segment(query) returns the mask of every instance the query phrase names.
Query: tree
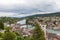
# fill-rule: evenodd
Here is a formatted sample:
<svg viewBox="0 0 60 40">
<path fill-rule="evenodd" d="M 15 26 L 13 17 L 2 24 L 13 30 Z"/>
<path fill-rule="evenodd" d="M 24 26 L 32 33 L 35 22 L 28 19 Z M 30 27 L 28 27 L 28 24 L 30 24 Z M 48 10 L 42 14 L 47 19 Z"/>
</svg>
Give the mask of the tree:
<svg viewBox="0 0 60 40">
<path fill-rule="evenodd" d="M 21 36 L 17 36 L 17 40 L 23 40 L 25 39 Z"/>
<path fill-rule="evenodd" d="M 29 19 L 26 19 L 26 24 L 28 29 L 28 26 L 29 22 L 28 24 Z"/>
<path fill-rule="evenodd" d="M 33 40 L 46 40 L 45 37 L 44 32 L 41 28 L 40 26 L 36 21 L 35 23 L 35 27 L 34 32 L 32 38 L 33 36 Z"/>
<path fill-rule="evenodd" d="M 12 27 L 8 26 L 10 27 L 5 27 L 4 30 L 9 31 L 13 30 L 12 29 Z"/>
<path fill-rule="evenodd" d="M 2 37 L 2 33 L 0 31 L 0 39 Z"/>
<path fill-rule="evenodd" d="M 14 32 L 10 32 L 9 30 L 9 32 L 7 31 L 5 32 L 4 32 L 3 36 L 3 40 L 16 40 L 17 38 L 15 33 Z"/>
<path fill-rule="evenodd" d="M 26 36 L 25 35 L 24 40 L 30 40 L 32 39 L 28 36 Z"/>
<path fill-rule="evenodd" d="M 17 40 L 24 40 L 23 35 L 22 36 L 21 32 L 15 32 L 15 33 L 17 36 Z"/>
<path fill-rule="evenodd" d="M 0 19 L 0 29 L 4 29 L 4 25 L 2 21 Z"/>
<path fill-rule="evenodd" d="M 2 35 L 4 34 L 0 32 L 0 40 L 3 40 Z"/>
</svg>

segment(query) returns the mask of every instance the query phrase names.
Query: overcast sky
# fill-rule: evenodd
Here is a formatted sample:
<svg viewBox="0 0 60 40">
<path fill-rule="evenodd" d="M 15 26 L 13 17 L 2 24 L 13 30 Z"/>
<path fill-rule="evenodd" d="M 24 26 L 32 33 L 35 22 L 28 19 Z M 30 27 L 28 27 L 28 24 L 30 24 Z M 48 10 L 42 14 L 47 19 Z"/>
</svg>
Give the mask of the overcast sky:
<svg viewBox="0 0 60 40">
<path fill-rule="evenodd" d="M 6 16 L 15 15 L 19 13 L 20 14 L 24 14 L 22 13 L 28 14 L 26 13 L 30 14 L 34 13 L 47 12 L 59 12 L 60 10 L 60 0 L 0 0 L 0 16 Z"/>
</svg>

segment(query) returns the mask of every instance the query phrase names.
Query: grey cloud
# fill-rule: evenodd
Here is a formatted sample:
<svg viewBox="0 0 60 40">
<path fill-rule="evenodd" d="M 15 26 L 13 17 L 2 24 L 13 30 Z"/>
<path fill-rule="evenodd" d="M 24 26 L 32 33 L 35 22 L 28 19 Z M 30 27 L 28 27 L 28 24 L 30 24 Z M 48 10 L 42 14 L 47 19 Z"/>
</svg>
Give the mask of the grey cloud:
<svg viewBox="0 0 60 40">
<path fill-rule="evenodd" d="M 9 12 L 22 13 L 28 13 L 41 12 L 55 12 L 59 10 L 56 8 L 56 4 L 55 3 L 51 1 L 47 1 L 47 0 L 46 1 L 36 0 L 28 0 L 30 1 L 26 0 L 24 1 L 27 1 L 27 4 L 20 4 L 12 5 L 8 6 L 10 5 L 4 6 L 5 5 L 2 6 L 1 4 L 0 8 L 0 12 Z"/>
</svg>

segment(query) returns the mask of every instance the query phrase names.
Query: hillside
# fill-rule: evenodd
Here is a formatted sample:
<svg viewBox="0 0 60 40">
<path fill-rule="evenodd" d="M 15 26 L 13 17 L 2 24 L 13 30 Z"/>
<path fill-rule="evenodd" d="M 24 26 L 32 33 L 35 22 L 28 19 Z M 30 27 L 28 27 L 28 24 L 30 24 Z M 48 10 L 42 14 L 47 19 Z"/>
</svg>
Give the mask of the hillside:
<svg viewBox="0 0 60 40">
<path fill-rule="evenodd" d="M 54 16 L 60 16 L 60 12 L 55 12 L 57 13 L 53 13 L 45 14 L 41 14 L 33 15 L 25 17 L 23 18 L 28 18 L 39 17 L 43 17 Z"/>
</svg>

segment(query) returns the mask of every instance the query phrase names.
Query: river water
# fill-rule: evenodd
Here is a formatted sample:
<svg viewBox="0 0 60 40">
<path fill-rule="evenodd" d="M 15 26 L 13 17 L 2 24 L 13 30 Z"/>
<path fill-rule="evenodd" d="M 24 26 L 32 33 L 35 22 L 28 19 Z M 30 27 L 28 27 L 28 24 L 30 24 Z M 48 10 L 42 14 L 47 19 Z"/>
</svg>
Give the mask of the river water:
<svg viewBox="0 0 60 40">
<path fill-rule="evenodd" d="M 60 35 L 60 30 L 57 30 L 47 29 L 48 34 L 49 33 L 51 33 L 55 34 Z"/>
</svg>

